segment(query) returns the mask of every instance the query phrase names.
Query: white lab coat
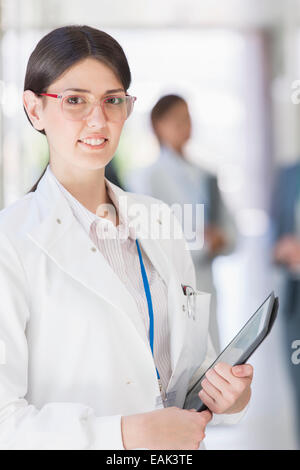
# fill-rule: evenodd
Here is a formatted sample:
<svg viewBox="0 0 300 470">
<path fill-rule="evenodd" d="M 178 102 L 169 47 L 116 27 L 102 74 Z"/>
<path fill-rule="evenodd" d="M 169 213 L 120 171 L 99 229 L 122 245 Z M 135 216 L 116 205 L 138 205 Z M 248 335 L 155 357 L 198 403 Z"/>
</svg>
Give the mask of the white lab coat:
<svg viewBox="0 0 300 470">
<path fill-rule="evenodd" d="M 76 219 L 59 189 L 46 173 L 41 180 L 36 191 L 28 194 L 0 212 L 0 284 L 1 288 L 0 327 L 1 356 L 0 361 L 0 449 L 123 449 L 120 416 L 150 411 L 163 406 L 156 403 L 159 392 L 155 367 L 145 328 L 133 298 L 100 252 L 95 247 Z M 209 294 L 201 296 L 201 314 L 196 322 L 190 319 L 181 307 L 187 303 L 180 283 L 195 286 L 195 274 L 193 264 L 183 238 L 176 240 L 140 238 L 140 243 L 168 286 L 168 312 L 172 374 L 167 391 L 176 391 L 175 405 L 181 408 L 188 388 L 215 356 L 207 335 L 209 308 Z M 149 206 L 156 200 L 151 197 L 128 193 L 113 185 L 118 195 L 127 197 L 128 207 L 138 202 Z M 244 412 L 233 415 L 214 415 L 213 421 L 237 422 Z M 164 226 L 164 214 L 157 223 Z"/>
</svg>

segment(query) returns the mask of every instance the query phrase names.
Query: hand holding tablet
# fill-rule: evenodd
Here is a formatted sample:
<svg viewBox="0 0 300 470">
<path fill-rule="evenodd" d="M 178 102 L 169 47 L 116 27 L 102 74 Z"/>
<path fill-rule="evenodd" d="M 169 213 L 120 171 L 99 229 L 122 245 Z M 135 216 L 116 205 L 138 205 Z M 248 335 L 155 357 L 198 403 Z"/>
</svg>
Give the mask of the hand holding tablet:
<svg viewBox="0 0 300 470">
<path fill-rule="evenodd" d="M 208 404 L 211 411 L 218 413 L 224 412 L 224 407 L 228 404 L 233 403 L 234 397 L 236 398 L 235 404 L 226 410 L 227 414 L 237 412 L 239 407 L 246 398 L 247 393 L 250 393 L 250 387 L 253 371 L 251 365 L 247 365 L 249 368 L 249 374 L 245 373 L 241 377 L 233 366 L 240 365 L 245 363 L 256 349 L 270 332 L 276 318 L 279 304 L 278 299 L 272 292 L 260 307 L 251 317 L 244 326 L 217 358 L 197 381 L 189 391 L 188 391 L 184 405 L 185 409 L 195 409 L 198 411 L 202 411 L 208 408 L 203 402 L 200 397 Z"/>
<path fill-rule="evenodd" d="M 238 366 L 233 367 L 228 364 L 220 362 L 206 372 L 206 377 L 202 380 L 201 385 L 202 387 L 199 396 L 204 406 L 214 413 L 227 413 L 225 414 L 237 413 L 243 410 L 250 400 L 251 394 L 251 384 L 253 376 L 253 367 L 249 364 L 243 365 L 241 371 L 239 372 L 234 369 Z"/>
</svg>

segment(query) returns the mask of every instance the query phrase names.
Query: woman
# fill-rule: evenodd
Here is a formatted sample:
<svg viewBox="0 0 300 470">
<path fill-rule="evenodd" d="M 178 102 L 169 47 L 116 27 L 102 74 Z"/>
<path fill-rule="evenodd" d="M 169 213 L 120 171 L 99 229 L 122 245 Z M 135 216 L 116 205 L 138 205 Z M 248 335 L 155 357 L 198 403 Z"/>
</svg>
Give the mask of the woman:
<svg viewBox="0 0 300 470">
<path fill-rule="evenodd" d="M 0 229 L 1 341 L 5 348 L 0 373 L 0 442 L 2 448 L 65 449 L 197 449 L 204 437 L 206 425 L 213 415 L 208 411 L 182 410 L 186 393 L 195 378 L 210 362 L 214 355 L 207 337 L 208 295 L 200 296 L 201 318 L 194 322 L 185 311 L 186 299 L 181 284 L 195 285 L 194 267 L 183 237 L 164 239 L 152 236 L 152 230 L 169 229 L 169 221 L 179 230 L 179 225 L 167 206 L 152 198 L 124 192 L 104 178 L 104 170 L 116 150 L 123 126 L 132 109 L 134 100 L 127 92 L 131 80 L 129 66 L 121 46 L 108 34 L 87 26 L 66 26 L 52 31 L 40 40 L 30 57 L 26 72 L 23 103 L 29 121 L 36 130 L 45 134 L 49 145 L 50 162 L 41 178 L 28 194 L 0 213 Z M 218 371 L 211 371 L 201 398 L 215 415 L 212 421 L 234 422 L 242 415 L 250 397 L 252 366 L 245 366 L 240 374 L 225 364 L 220 364 Z M 136 219 L 137 208 L 144 214 L 137 227 L 130 223 L 130 213 Z M 147 217 L 153 207 L 160 209 L 148 225 Z"/>
</svg>

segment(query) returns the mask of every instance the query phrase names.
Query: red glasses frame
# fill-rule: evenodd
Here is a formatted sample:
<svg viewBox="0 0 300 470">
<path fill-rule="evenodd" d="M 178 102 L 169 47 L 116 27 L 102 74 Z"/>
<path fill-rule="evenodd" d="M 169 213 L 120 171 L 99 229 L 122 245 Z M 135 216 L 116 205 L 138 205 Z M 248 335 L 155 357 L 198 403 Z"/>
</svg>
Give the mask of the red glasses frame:
<svg viewBox="0 0 300 470">
<path fill-rule="evenodd" d="M 37 93 L 37 95 L 42 96 L 46 96 L 56 98 L 61 100 L 61 108 L 62 110 L 62 106 L 63 98 L 69 96 L 73 96 L 73 94 L 68 94 L 60 93 L 62 94 L 46 93 Z M 125 120 L 131 115 L 133 108 L 134 103 L 137 99 L 137 97 L 130 95 L 126 93 L 126 98 L 130 98 L 131 100 L 131 107 L 130 111 Z M 114 95 L 110 95 L 112 96 L 106 96 L 106 97 L 99 100 L 101 108 L 105 116 L 106 116 L 105 112 L 103 108 L 103 102 L 107 99 L 114 97 L 116 96 Z M 90 113 L 82 119 L 86 119 L 91 113 L 94 107 L 97 103 L 97 99 L 93 106 Z"/>
</svg>

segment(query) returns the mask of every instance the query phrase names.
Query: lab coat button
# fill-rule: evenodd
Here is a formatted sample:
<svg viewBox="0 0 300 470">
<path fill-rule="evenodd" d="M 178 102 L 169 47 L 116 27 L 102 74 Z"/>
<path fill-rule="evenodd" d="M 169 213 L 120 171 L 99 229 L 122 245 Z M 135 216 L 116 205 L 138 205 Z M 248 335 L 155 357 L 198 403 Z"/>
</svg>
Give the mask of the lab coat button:
<svg viewBox="0 0 300 470">
<path fill-rule="evenodd" d="M 162 224 L 162 221 L 159 219 L 157 219 L 157 222 L 160 224 Z"/>
<path fill-rule="evenodd" d="M 182 308 L 183 312 L 185 312 L 186 308 L 184 304 L 183 303 Z"/>
<path fill-rule="evenodd" d="M 57 223 L 61 224 L 61 220 L 58 218 L 56 219 Z"/>
<path fill-rule="evenodd" d="M 95 252 L 96 250 L 96 248 L 95 247 L 91 247 L 91 251 Z"/>
</svg>

